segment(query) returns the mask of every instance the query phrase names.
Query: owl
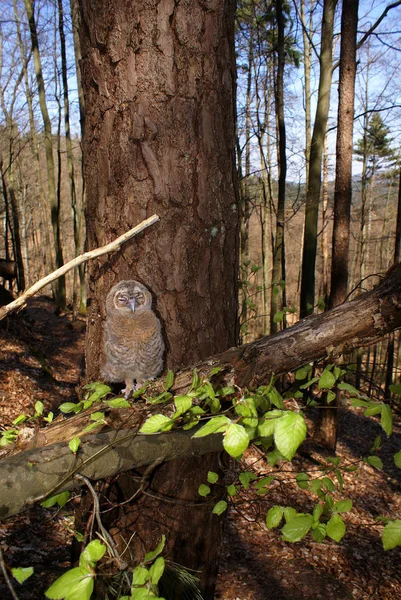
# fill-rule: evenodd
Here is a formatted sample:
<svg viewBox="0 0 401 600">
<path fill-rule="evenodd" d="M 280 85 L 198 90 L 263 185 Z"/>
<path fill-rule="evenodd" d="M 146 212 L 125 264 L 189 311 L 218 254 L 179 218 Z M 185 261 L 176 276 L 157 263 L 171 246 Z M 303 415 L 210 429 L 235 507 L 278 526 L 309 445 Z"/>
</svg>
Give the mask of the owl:
<svg viewBox="0 0 401 600">
<path fill-rule="evenodd" d="M 160 322 L 151 308 L 152 298 L 148 289 L 136 280 L 121 281 L 112 288 L 106 297 L 106 311 L 107 315 L 104 333 L 104 346 L 106 359 L 101 372 L 103 378 L 109 382 L 125 382 L 124 397 L 128 398 L 132 390 L 139 389 L 146 381 L 154 379 L 161 373 L 163 366 L 164 345 Z"/>
</svg>

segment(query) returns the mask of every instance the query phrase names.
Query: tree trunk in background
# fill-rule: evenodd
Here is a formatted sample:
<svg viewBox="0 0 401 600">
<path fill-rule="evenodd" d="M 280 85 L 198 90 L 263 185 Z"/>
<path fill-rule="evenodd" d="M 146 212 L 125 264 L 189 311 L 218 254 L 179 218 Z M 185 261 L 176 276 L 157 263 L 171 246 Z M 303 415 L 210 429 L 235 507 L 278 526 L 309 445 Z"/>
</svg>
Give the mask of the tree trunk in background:
<svg viewBox="0 0 401 600">
<path fill-rule="evenodd" d="M 84 98 L 82 86 L 80 67 L 81 51 L 79 40 L 80 18 L 80 12 L 78 0 L 70 0 L 70 6 L 74 44 L 74 50 L 77 78 L 80 119 L 81 139 L 83 138 L 85 114 L 84 113 Z M 75 243 L 77 250 L 77 254 L 83 253 L 84 246 L 85 202 L 86 195 L 83 162 L 82 156 L 82 171 L 81 175 L 82 179 L 81 199 L 73 215 L 74 221 L 74 229 Z M 79 312 L 82 316 L 86 314 L 86 264 L 83 264 L 78 267 L 79 283 Z"/>
<path fill-rule="evenodd" d="M 313 20 L 312 13 L 313 15 L 312 6 L 313 2 L 310 3 L 310 7 L 309 26 L 307 23 L 305 13 L 305 0 L 301 0 L 300 12 L 302 26 L 303 48 L 304 82 L 305 122 L 305 162 L 306 182 L 309 178 L 310 142 L 311 144 L 311 69 L 312 47 L 308 33 L 312 36 Z"/>
<path fill-rule="evenodd" d="M 244 171 L 240 168 L 241 178 L 240 183 L 241 189 L 240 198 L 241 202 L 240 225 L 240 256 L 241 272 L 244 276 L 240 278 L 247 282 L 249 270 L 247 264 L 249 253 L 249 231 L 251 211 L 250 200 L 250 183 L 251 161 L 251 130 L 252 120 L 251 116 L 252 94 L 253 46 L 253 39 L 254 31 L 251 24 L 248 51 L 246 100 L 245 113 L 245 160 Z M 246 325 L 249 313 L 247 302 L 248 297 L 247 284 L 245 283 L 241 295 L 241 324 L 244 324 L 244 331 L 246 331 Z M 243 152 L 239 153 L 239 162 L 241 161 Z"/>
<path fill-rule="evenodd" d="M 321 37 L 321 51 L 319 59 L 320 67 L 318 98 L 310 152 L 309 175 L 307 186 L 302 263 L 301 292 L 300 299 L 300 314 L 301 318 L 313 312 L 315 293 L 315 271 L 317 240 L 319 203 L 320 199 L 322 160 L 324 141 L 327 128 L 327 122 L 330 103 L 330 91 L 333 67 L 332 61 L 333 32 L 335 11 L 337 0 L 325 0 L 324 4 Z"/>
<path fill-rule="evenodd" d="M 329 309 L 344 303 L 347 297 L 350 223 L 352 188 L 353 132 L 356 64 L 356 48 L 359 0 L 349 0 L 347 4 L 343 3 L 341 29 L 338 115 L 336 149 L 336 169 L 334 199 L 334 220 L 333 227 L 331 280 L 329 302 Z M 319 411 L 318 436 L 322 444 L 333 452 L 336 448 L 338 423 L 338 412 L 337 408 L 340 404 L 340 398 L 338 394 L 332 405 L 324 407 Z"/>
<path fill-rule="evenodd" d="M 44 275 L 55 270 L 54 261 L 54 253 L 51 245 L 50 232 L 50 224 L 48 207 L 42 182 L 42 177 L 39 152 L 39 144 L 35 121 L 32 93 L 30 87 L 28 68 L 28 60 L 26 48 L 21 34 L 20 19 L 18 12 L 16 0 L 13 0 L 13 5 L 19 50 L 22 65 L 24 82 L 25 95 L 27 104 L 29 119 L 29 124 L 30 146 L 35 167 L 40 205 L 38 212 L 38 229 L 43 237 L 43 243 L 39 245 L 43 256 L 40 256 L 40 251 L 36 253 L 36 257 L 30 257 L 33 263 L 37 257 L 43 263 L 44 271 L 42 275 Z M 26 202 L 23 203 L 24 210 L 26 210 Z M 30 278 L 28 278 L 28 286 L 30 282 Z"/>
<path fill-rule="evenodd" d="M 173 370 L 230 347 L 237 342 L 238 208 L 235 180 L 235 107 L 234 2 L 230 0 L 215 2 L 212 10 L 201 1 L 175 3 L 167 0 L 158 3 L 108 2 L 101 0 L 81 0 L 82 79 L 85 96 L 84 162 L 87 191 L 87 249 L 105 244 L 153 213 L 160 214 L 160 223 L 125 245 L 121 252 L 92 262 L 89 266 L 89 299 L 86 355 L 88 380 L 98 379 L 102 356 L 102 331 L 105 314 L 104 300 L 112 285 L 122 279 L 137 279 L 150 288 L 156 300 L 155 305 L 164 325 L 167 345 L 167 365 Z M 202 508 L 191 504 L 199 502 L 198 485 L 206 480 L 208 470 L 219 471 L 218 456 L 213 455 L 200 459 L 177 460 L 156 468 L 148 489 L 151 493 L 170 498 L 169 503 L 143 496 L 138 502 L 127 505 L 115 520 L 115 526 L 123 535 L 116 540 L 122 550 L 135 529 L 138 533 L 129 545 L 134 562 L 143 557 L 143 551 L 154 547 L 164 532 L 168 535 L 168 557 L 181 565 L 200 571 L 205 598 L 213 597 L 221 528 L 219 517 L 212 515 L 210 501 Z M 133 482 L 125 477 L 119 486 L 132 495 Z"/>
<path fill-rule="evenodd" d="M 389 398 L 391 395 L 390 386 L 393 382 L 394 357 L 395 349 L 395 335 L 393 332 L 389 337 L 387 353 L 387 360 L 385 384 L 385 398 Z M 400 262 L 401 230 L 401 171 L 400 169 L 398 195 L 397 212 L 396 229 L 395 236 L 394 257 L 393 264 L 396 265 Z"/>
<path fill-rule="evenodd" d="M 285 304 L 285 240 L 284 236 L 285 216 L 285 192 L 287 165 L 286 152 L 286 134 L 284 112 L 284 79 L 285 57 L 285 23 L 282 0 L 276 0 L 277 39 L 277 68 L 275 84 L 275 105 L 278 130 L 278 167 L 279 171 L 278 186 L 278 195 L 275 238 L 273 253 L 273 260 L 271 294 L 270 332 L 275 333 L 278 329 L 278 322 L 285 326 L 285 317 L 282 311 Z M 282 318 L 280 322 L 276 319 L 282 312 Z"/>
<path fill-rule="evenodd" d="M 329 220 L 328 216 L 329 200 L 329 159 L 328 137 L 326 134 L 324 144 L 323 165 L 322 188 L 322 232 L 321 236 L 322 240 L 321 246 L 322 256 L 322 271 L 321 292 L 321 296 L 324 302 L 325 307 L 327 307 L 329 291 L 329 245 L 328 241 L 329 237 L 328 233 Z"/>
<path fill-rule="evenodd" d="M 76 177 L 75 172 L 72 142 L 70 124 L 70 114 L 68 82 L 67 72 L 68 70 L 65 39 L 63 5 L 62 0 L 57 0 L 58 12 L 58 24 L 60 41 L 61 61 L 61 73 L 62 77 L 64 117 L 66 149 L 67 164 L 69 180 L 71 206 L 73 221 L 75 256 L 79 256 L 82 252 L 83 248 L 82 239 L 82 216 L 81 203 L 78 198 L 75 182 Z M 83 286 L 78 284 L 78 275 L 80 271 L 84 274 L 84 269 L 82 264 L 80 269 L 74 269 L 73 280 L 73 314 L 75 319 L 77 308 L 81 314 L 85 314 L 86 310 L 86 295 L 83 291 Z M 79 284 L 83 283 L 83 278 L 81 275 Z M 79 296 L 79 308 L 78 305 L 78 294 Z"/>
<path fill-rule="evenodd" d="M 350 221 L 352 194 L 353 123 L 354 117 L 355 84 L 356 68 L 356 46 L 359 0 L 349 0 L 343 7 L 341 29 L 340 63 L 339 84 L 339 98 L 336 147 L 336 170 L 334 200 L 334 213 L 332 247 L 332 260 L 329 308 L 333 308 L 346 300 L 348 289 L 348 276 Z"/>
<path fill-rule="evenodd" d="M 57 201 L 56 188 L 52 142 L 52 134 L 50 117 L 48 112 L 45 94 L 45 89 L 42 71 L 41 60 L 39 50 L 33 4 L 33 0 L 24 0 L 25 7 L 29 23 L 32 49 L 34 60 L 34 65 L 39 98 L 39 103 L 44 126 L 47 175 L 48 193 L 48 199 L 50 207 L 55 253 L 55 264 L 57 269 L 63 265 L 63 254 L 60 233 L 60 207 Z M 59 311 L 66 307 L 66 299 L 65 276 L 61 276 L 55 283 L 56 304 Z"/>
</svg>

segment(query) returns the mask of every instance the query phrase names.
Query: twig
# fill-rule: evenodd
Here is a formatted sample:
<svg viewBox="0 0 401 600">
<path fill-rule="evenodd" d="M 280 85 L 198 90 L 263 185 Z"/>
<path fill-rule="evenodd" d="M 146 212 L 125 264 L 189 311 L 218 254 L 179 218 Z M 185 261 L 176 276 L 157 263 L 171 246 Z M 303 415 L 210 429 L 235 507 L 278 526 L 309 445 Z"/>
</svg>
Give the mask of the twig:
<svg viewBox="0 0 401 600">
<path fill-rule="evenodd" d="M 0 563 L 2 572 L 8 588 L 10 592 L 13 599 L 14 600 L 19 600 L 11 581 L 8 575 L 6 566 L 4 561 L 3 554 L 1 547 L 0 548 Z"/>
<path fill-rule="evenodd" d="M 159 215 L 154 215 L 143 221 L 135 227 L 108 244 L 99 248 L 87 252 L 75 258 L 37 282 L 26 291 L 17 299 L 5 306 L 0 308 L 0 321 L 10 313 L 21 307 L 25 306 L 27 300 L 48 284 L 54 281 L 72 269 L 90 260 L 98 257 L 104 254 L 118 250 L 122 244 L 141 232 L 145 229 L 159 220 Z"/>
<path fill-rule="evenodd" d="M 128 565 L 122 561 L 113 539 L 110 534 L 105 528 L 102 523 L 100 515 L 100 506 L 99 499 L 96 492 L 88 478 L 80 474 L 76 474 L 75 478 L 84 482 L 88 488 L 92 496 L 93 501 L 94 505 L 94 511 L 99 528 L 101 533 L 99 535 L 106 545 L 108 546 L 110 554 L 116 559 L 117 565 L 121 571 L 126 571 Z M 124 575 L 127 581 L 127 584 L 130 585 L 130 582 L 127 573 L 125 572 Z"/>
</svg>

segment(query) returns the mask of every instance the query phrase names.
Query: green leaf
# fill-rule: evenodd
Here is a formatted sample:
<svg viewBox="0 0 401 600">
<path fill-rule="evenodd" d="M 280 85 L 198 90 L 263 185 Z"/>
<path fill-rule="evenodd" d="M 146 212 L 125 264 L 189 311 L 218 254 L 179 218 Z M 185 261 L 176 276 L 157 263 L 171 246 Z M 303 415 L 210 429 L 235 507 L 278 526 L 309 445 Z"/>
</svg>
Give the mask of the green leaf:
<svg viewBox="0 0 401 600">
<path fill-rule="evenodd" d="M 70 440 L 69 445 L 70 450 L 75 454 L 76 454 L 81 443 L 81 442 L 80 438 L 76 436 Z"/>
<path fill-rule="evenodd" d="M 320 498 L 322 494 L 321 489 L 323 484 L 321 480 L 319 479 L 314 479 L 310 484 L 310 491 L 315 494 L 317 494 Z"/>
<path fill-rule="evenodd" d="M 274 477 L 272 476 L 265 476 L 267 477 L 263 477 L 255 483 L 255 488 L 256 490 L 260 490 L 269 486 L 274 481 Z"/>
<path fill-rule="evenodd" d="M 62 508 L 67 502 L 69 499 L 70 495 L 69 491 L 64 491 L 59 494 L 52 496 L 48 498 L 39 504 L 45 508 L 49 508 L 57 504 Z"/>
<path fill-rule="evenodd" d="M 84 567 L 76 567 L 66 572 L 51 585 L 45 593 L 46 597 L 52 600 L 58 600 L 64 598 L 71 600 L 89 600 L 93 590 L 94 584 L 93 577 L 90 571 Z"/>
<path fill-rule="evenodd" d="M 346 499 L 337 502 L 334 504 L 332 510 L 336 513 L 349 512 L 352 508 L 352 500 L 350 499 Z"/>
<path fill-rule="evenodd" d="M 85 549 L 82 553 L 80 557 L 80 566 L 83 566 L 88 563 L 94 563 L 99 561 L 104 555 L 106 551 L 106 546 L 98 540 L 93 540 L 87 545 Z"/>
<path fill-rule="evenodd" d="M 155 397 L 149 398 L 148 396 L 147 399 L 150 403 L 154 405 L 157 404 L 163 404 L 167 402 L 173 397 L 171 393 L 165 391 Z"/>
<path fill-rule="evenodd" d="M 237 492 L 237 487 L 234 485 L 231 485 L 227 486 L 227 494 L 230 496 L 234 496 Z"/>
<path fill-rule="evenodd" d="M 277 422 L 274 433 L 274 440 L 278 450 L 287 460 L 292 460 L 298 448 L 305 438 L 307 430 L 304 418 L 298 413 L 288 411 Z"/>
<path fill-rule="evenodd" d="M 401 450 L 394 455 L 394 461 L 395 465 L 399 468 L 401 468 Z"/>
<path fill-rule="evenodd" d="M 326 532 L 328 536 L 336 542 L 340 542 L 344 535 L 345 535 L 346 529 L 344 522 L 339 514 L 334 514 L 329 521 L 326 526 Z"/>
<path fill-rule="evenodd" d="M 160 555 L 164 548 L 166 540 L 166 536 L 162 534 L 161 539 L 161 540 L 155 549 L 155 550 L 149 552 L 145 555 L 144 560 L 145 562 L 152 561 L 158 556 Z"/>
<path fill-rule="evenodd" d="M 332 480 L 328 477 L 323 477 L 322 480 L 323 485 L 324 485 L 329 492 L 334 492 L 336 488 L 335 489 L 335 485 Z"/>
<path fill-rule="evenodd" d="M 236 424 L 230 423 L 227 428 L 223 438 L 223 445 L 226 452 L 235 458 L 241 456 L 242 454 L 247 448 L 249 444 L 249 438 L 243 426 Z"/>
<path fill-rule="evenodd" d="M 75 412 L 73 413 L 79 412 L 82 408 L 82 403 L 75 403 L 67 402 L 65 403 L 64 403 L 59 406 L 59 410 L 64 414 L 70 413 L 71 412 Z"/>
<path fill-rule="evenodd" d="M 320 379 L 317 377 L 312 378 L 312 379 L 305 383 L 300 386 L 300 390 L 306 389 L 318 381 Z"/>
<path fill-rule="evenodd" d="M 164 385 L 164 388 L 167 392 L 171 388 L 174 382 L 174 373 L 173 371 L 169 369 L 167 373 Z"/>
<path fill-rule="evenodd" d="M 284 311 L 279 311 L 275 313 L 273 317 L 273 322 L 275 323 L 279 323 L 283 321 L 284 317 Z"/>
<path fill-rule="evenodd" d="M 343 482 L 343 478 L 340 470 L 337 469 L 335 472 L 337 479 L 339 487 L 340 492 L 344 491 L 343 490 L 343 486 L 344 484 Z"/>
<path fill-rule="evenodd" d="M 112 408 L 127 408 L 131 407 L 131 405 L 129 401 L 121 397 L 122 398 L 117 398 L 110 400 L 106 400 L 105 403 L 106 404 Z"/>
<path fill-rule="evenodd" d="M 212 511 L 213 515 L 214 514 L 220 515 L 226 511 L 227 507 L 227 502 L 223 500 L 221 500 L 215 505 Z"/>
<path fill-rule="evenodd" d="M 195 438 L 203 437 L 212 434 L 224 432 L 227 428 L 231 421 L 227 416 L 223 415 L 219 415 L 210 419 L 207 423 L 200 428 L 192 437 Z"/>
<path fill-rule="evenodd" d="M 390 391 L 394 394 L 397 395 L 401 395 L 401 384 L 393 384 L 389 386 Z"/>
<path fill-rule="evenodd" d="M 293 519 L 286 523 L 282 529 L 283 539 L 284 541 L 293 542 L 297 542 L 304 538 L 307 534 L 312 526 L 313 520 L 312 515 L 296 515 Z"/>
<path fill-rule="evenodd" d="M 388 523 L 384 528 L 382 534 L 382 542 L 384 550 L 389 550 L 401 545 L 401 520 L 396 520 Z"/>
<path fill-rule="evenodd" d="M 296 481 L 299 488 L 304 490 L 308 490 L 310 477 L 307 473 L 299 473 L 296 477 Z"/>
<path fill-rule="evenodd" d="M 210 379 L 215 375 L 222 371 L 222 367 L 217 366 L 213 368 L 212 368 L 209 374 L 209 376 L 208 378 Z"/>
<path fill-rule="evenodd" d="M 381 425 L 383 429 L 387 435 L 387 437 L 390 437 L 392 433 L 392 425 L 393 421 L 391 407 L 387 404 L 382 404 L 381 411 Z"/>
<path fill-rule="evenodd" d="M 176 411 L 174 415 L 175 418 L 185 413 L 192 407 L 193 401 L 192 397 L 191 397 L 187 395 L 179 395 L 174 398 L 174 402 L 176 409 Z"/>
<path fill-rule="evenodd" d="M 269 510 L 266 516 L 266 524 L 269 529 L 273 528 L 278 527 L 283 517 L 284 512 L 284 508 L 280 506 L 276 505 L 269 509 Z"/>
<path fill-rule="evenodd" d="M 287 507 L 284 508 L 284 516 L 286 523 L 287 523 L 294 519 L 297 515 L 295 508 L 287 506 Z"/>
<path fill-rule="evenodd" d="M 11 571 L 14 578 L 21 584 L 25 581 L 32 575 L 34 571 L 34 567 L 20 567 L 18 568 L 12 568 Z"/>
<path fill-rule="evenodd" d="M 239 415 L 243 417 L 241 420 L 241 424 L 251 427 L 256 427 L 258 424 L 258 415 L 254 399 L 251 397 L 242 399 L 242 400 L 235 404 L 235 412 Z"/>
<path fill-rule="evenodd" d="M 133 574 L 133 585 L 136 586 L 142 586 L 146 584 L 150 577 L 150 573 L 148 569 L 140 565 L 134 569 Z"/>
<path fill-rule="evenodd" d="M 369 405 L 370 404 L 366 401 L 358 398 L 350 398 L 350 402 L 351 406 L 356 408 L 361 407 L 368 407 Z"/>
<path fill-rule="evenodd" d="M 354 395 L 358 397 L 360 395 L 360 391 L 358 390 L 353 386 L 345 382 L 342 382 L 337 385 L 338 389 L 349 392 L 349 393 Z"/>
<path fill-rule="evenodd" d="M 321 389 L 330 389 L 335 385 L 336 379 L 335 375 L 326 367 L 323 372 L 318 381 L 318 387 Z"/>
<path fill-rule="evenodd" d="M 285 410 L 285 406 L 281 395 L 277 390 L 275 387 L 272 387 L 268 394 L 267 394 L 269 399 L 273 405 L 277 408 L 281 410 Z"/>
<path fill-rule="evenodd" d="M 198 493 L 200 496 L 205 497 L 210 494 L 211 490 L 210 487 L 205 484 L 201 484 L 198 489 Z"/>
<path fill-rule="evenodd" d="M 271 410 L 264 415 L 259 421 L 258 432 L 261 437 L 267 437 L 274 434 L 275 427 L 278 421 L 283 415 L 283 411 L 279 410 Z"/>
<path fill-rule="evenodd" d="M 378 469 L 382 469 L 383 468 L 383 464 L 382 461 L 378 456 L 373 455 L 367 457 L 366 462 L 373 467 Z"/>
<path fill-rule="evenodd" d="M 39 401 L 38 400 L 35 404 L 35 411 L 36 415 L 42 415 L 44 410 L 44 406 L 43 402 Z"/>
<path fill-rule="evenodd" d="M 330 390 L 329 390 L 327 394 L 327 399 L 326 397 L 327 404 L 329 404 L 336 399 L 336 393 Z"/>
<path fill-rule="evenodd" d="M 169 418 L 161 414 L 157 414 L 152 416 L 147 419 L 140 429 L 140 433 L 148 434 L 155 433 L 161 431 L 166 431 L 172 427 L 173 421 Z"/>
<path fill-rule="evenodd" d="M 306 378 L 309 374 L 311 370 L 311 366 L 309 364 L 298 369 L 295 373 L 295 379 L 298 380 L 302 380 Z"/>
<path fill-rule="evenodd" d="M 318 523 L 316 527 L 312 527 L 311 532 L 311 534 L 315 541 L 319 543 L 323 542 L 326 536 L 326 525 L 323 523 Z"/>
<path fill-rule="evenodd" d="M 27 420 L 27 416 L 22 414 L 20 415 L 12 421 L 12 424 L 16 426 L 17 426 L 23 423 Z"/>
<path fill-rule="evenodd" d="M 160 579 L 163 574 L 165 567 L 165 561 L 163 557 L 159 556 L 149 569 L 150 578 L 153 585 L 157 585 Z"/>
<path fill-rule="evenodd" d="M 380 448 L 382 441 L 382 439 L 380 435 L 377 435 L 375 439 L 369 452 L 373 454 L 374 453 Z"/>
<path fill-rule="evenodd" d="M 250 482 L 255 480 L 258 477 L 252 472 L 242 472 L 239 474 L 239 478 L 240 482 L 245 489 L 248 489 L 250 485 Z"/>
<path fill-rule="evenodd" d="M 374 416 L 381 413 L 382 409 L 382 404 L 380 403 L 373 402 L 369 402 L 368 408 L 365 410 L 364 415 L 367 416 Z"/>
<path fill-rule="evenodd" d="M 320 504 L 316 504 L 313 511 L 313 517 L 314 523 L 318 522 L 323 512 L 323 506 Z"/>
<path fill-rule="evenodd" d="M 209 471 L 207 475 L 207 481 L 212 484 L 216 483 L 218 481 L 219 477 L 220 476 L 216 473 L 211 471 Z"/>
</svg>

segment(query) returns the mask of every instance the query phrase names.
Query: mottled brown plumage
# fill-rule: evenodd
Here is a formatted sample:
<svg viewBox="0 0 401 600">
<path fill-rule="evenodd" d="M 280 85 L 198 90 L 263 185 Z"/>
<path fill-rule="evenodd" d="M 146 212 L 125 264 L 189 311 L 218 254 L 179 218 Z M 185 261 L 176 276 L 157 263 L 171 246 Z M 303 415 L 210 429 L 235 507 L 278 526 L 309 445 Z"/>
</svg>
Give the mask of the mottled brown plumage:
<svg viewBox="0 0 401 600">
<path fill-rule="evenodd" d="M 127 399 L 133 389 L 138 388 L 145 382 L 153 379 L 159 375 L 163 367 L 164 346 L 160 322 L 151 308 L 152 300 L 149 290 L 138 282 L 133 280 L 120 282 L 111 289 L 106 298 L 106 309 L 107 317 L 105 325 L 104 337 L 106 361 L 102 369 L 102 377 L 109 382 L 125 382 L 126 387 L 122 391 Z"/>
</svg>

